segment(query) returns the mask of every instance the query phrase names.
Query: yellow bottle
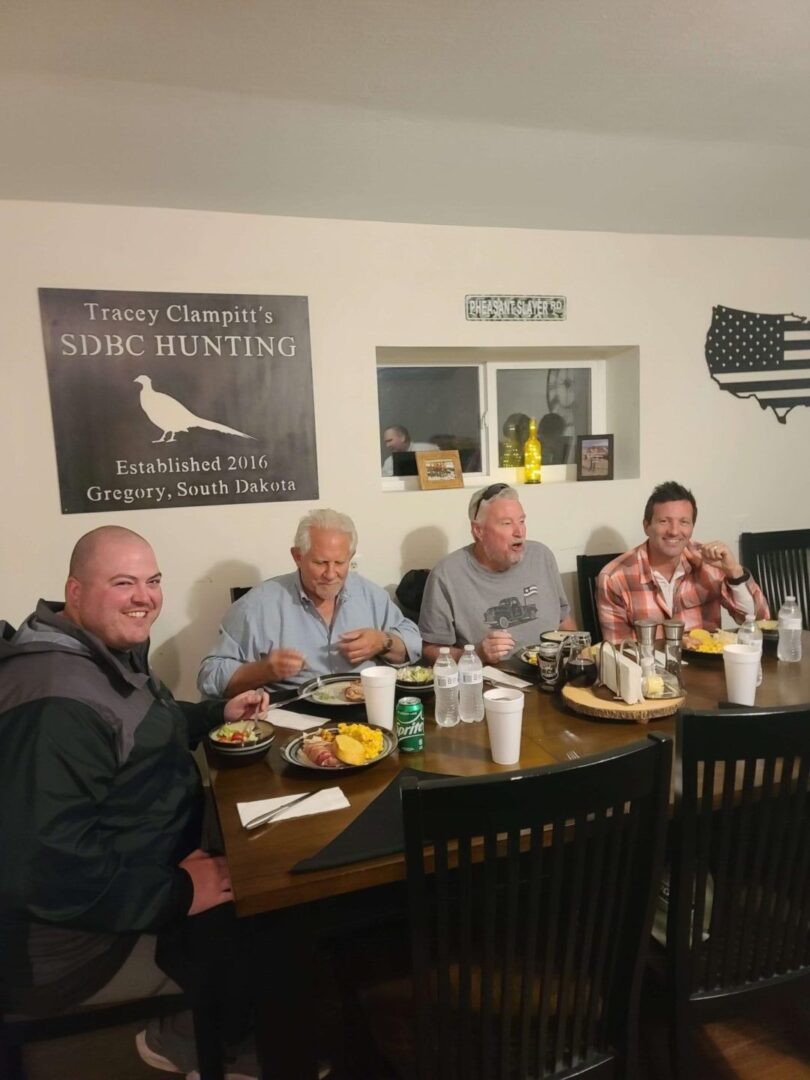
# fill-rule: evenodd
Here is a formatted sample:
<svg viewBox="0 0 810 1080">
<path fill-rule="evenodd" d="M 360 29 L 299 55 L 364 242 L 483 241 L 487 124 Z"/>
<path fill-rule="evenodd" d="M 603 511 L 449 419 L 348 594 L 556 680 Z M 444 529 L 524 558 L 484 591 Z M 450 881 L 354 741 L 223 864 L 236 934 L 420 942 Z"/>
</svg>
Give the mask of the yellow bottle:
<svg viewBox="0 0 810 1080">
<path fill-rule="evenodd" d="M 524 483 L 541 483 L 542 450 L 540 441 L 537 436 L 537 418 L 530 418 L 529 434 L 524 445 L 523 461 L 524 465 Z"/>
</svg>

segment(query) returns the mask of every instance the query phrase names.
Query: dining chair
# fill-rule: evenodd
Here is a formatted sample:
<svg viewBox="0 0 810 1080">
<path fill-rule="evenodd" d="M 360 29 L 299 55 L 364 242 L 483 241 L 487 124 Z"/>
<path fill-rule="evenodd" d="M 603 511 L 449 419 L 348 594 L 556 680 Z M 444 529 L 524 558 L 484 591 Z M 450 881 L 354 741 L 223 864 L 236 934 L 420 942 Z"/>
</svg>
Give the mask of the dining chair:
<svg viewBox="0 0 810 1080">
<path fill-rule="evenodd" d="M 252 586 L 246 586 L 242 587 L 236 586 L 238 587 L 230 587 L 230 593 L 231 603 L 235 602 L 251 590 Z"/>
<path fill-rule="evenodd" d="M 22 1048 L 27 1044 L 60 1038 L 75 1037 L 113 1027 L 165 1017 L 192 1007 L 185 994 L 178 992 L 96 1006 L 81 1007 L 43 1016 L 32 1016 L 8 1012 L 0 1013 L 0 1077 L 4 1080 L 27 1080 Z M 201 1080 L 223 1080 L 224 1074 L 221 1051 L 217 1035 L 218 1028 L 215 1011 L 210 1011 L 204 1006 L 194 1007 L 194 1029 Z M 136 1052 L 133 1044 L 132 1053 L 134 1058 Z"/>
<path fill-rule="evenodd" d="M 577 566 L 578 589 L 582 622 L 582 629 L 589 631 L 593 644 L 603 639 L 598 617 L 596 594 L 596 583 L 598 575 L 604 567 L 621 553 L 593 555 L 577 555 Z"/>
<path fill-rule="evenodd" d="M 801 609 L 804 630 L 810 630 L 810 528 L 767 532 L 745 532 L 740 535 L 740 555 L 742 564 L 748 568 L 765 595 L 774 619 L 786 595 L 796 596 Z"/>
<path fill-rule="evenodd" d="M 396 588 L 395 593 L 397 602 L 404 615 L 418 624 L 424 591 L 430 571 L 426 569 L 411 569 L 404 574 Z"/>
<path fill-rule="evenodd" d="M 410 934 L 411 972 L 360 992 L 368 1023 L 363 1029 L 378 1036 L 389 1067 L 373 1075 L 468 1080 L 497 1078 L 614 1077 L 618 1066 L 630 1077 L 636 1070 L 639 986 L 652 917 L 652 899 L 663 856 L 672 742 L 657 734 L 620 750 L 564 764 L 480 777 L 404 781 L 402 791 Z M 410 1036 L 407 1047 L 399 1034 L 404 1029 Z"/>
<path fill-rule="evenodd" d="M 721 1013 L 738 1011 L 759 994 L 799 988 L 796 983 L 810 975 L 810 813 L 807 800 L 810 783 L 810 704 L 778 709 L 733 708 L 716 711 L 683 710 L 677 721 L 676 803 L 671 835 L 671 889 L 666 948 L 672 998 L 671 1053 L 677 1077 L 687 1077 L 694 1049 L 693 1025 Z"/>
</svg>

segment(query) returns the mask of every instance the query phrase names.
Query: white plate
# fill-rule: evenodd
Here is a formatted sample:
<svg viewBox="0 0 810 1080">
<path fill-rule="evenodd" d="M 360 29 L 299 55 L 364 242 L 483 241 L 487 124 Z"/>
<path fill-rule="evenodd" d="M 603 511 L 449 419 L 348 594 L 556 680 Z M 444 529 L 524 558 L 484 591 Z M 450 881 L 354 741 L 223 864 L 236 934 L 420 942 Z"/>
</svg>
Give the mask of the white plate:
<svg viewBox="0 0 810 1080">
<path fill-rule="evenodd" d="M 324 683 L 307 696 L 309 701 L 324 706 L 364 706 L 364 700 L 355 701 L 347 700 L 344 693 L 347 687 L 354 684 L 360 684 L 361 680 L 357 677 Z"/>
</svg>

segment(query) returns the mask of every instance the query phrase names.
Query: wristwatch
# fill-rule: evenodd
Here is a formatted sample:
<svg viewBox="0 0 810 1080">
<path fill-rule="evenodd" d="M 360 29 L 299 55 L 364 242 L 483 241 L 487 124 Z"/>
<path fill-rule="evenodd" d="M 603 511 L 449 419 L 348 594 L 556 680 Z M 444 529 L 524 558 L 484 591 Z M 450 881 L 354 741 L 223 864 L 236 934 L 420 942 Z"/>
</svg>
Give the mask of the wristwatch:
<svg viewBox="0 0 810 1080">
<path fill-rule="evenodd" d="M 393 639 L 390 634 L 386 633 L 383 647 L 379 651 L 378 655 L 384 655 L 391 651 L 393 647 Z"/>
</svg>

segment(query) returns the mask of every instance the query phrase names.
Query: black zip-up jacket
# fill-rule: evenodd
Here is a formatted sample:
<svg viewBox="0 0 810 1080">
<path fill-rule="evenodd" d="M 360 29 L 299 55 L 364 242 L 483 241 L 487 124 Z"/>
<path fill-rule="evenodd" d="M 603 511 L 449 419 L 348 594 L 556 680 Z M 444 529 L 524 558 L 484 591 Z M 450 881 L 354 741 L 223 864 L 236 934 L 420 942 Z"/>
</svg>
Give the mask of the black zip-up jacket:
<svg viewBox="0 0 810 1080">
<path fill-rule="evenodd" d="M 191 878 L 177 864 L 200 843 L 203 800 L 200 775 L 189 749 L 224 716 L 222 702 L 179 703 L 149 670 L 146 644 L 124 655 L 111 652 L 99 639 L 60 616 L 62 605 L 42 601 L 16 634 L 8 624 L 0 622 L 0 956 L 2 1005 L 35 1010 L 62 1008 L 79 1002 L 99 990 L 123 964 L 139 933 L 158 931 L 188 913 L 193 893 Z"/>
</svg>

